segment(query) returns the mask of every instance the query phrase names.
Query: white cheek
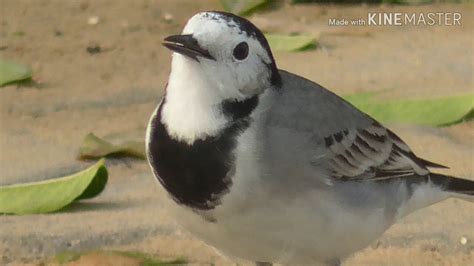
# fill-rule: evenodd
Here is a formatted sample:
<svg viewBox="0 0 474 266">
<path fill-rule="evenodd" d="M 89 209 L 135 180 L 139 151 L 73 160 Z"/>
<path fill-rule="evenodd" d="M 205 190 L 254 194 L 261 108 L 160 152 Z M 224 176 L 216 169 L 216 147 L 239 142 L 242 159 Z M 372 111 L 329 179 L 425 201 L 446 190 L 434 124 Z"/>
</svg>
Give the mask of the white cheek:
<svg viewBox="0 0 474 266">
<path fill-rule="evenodd" d="M 253 59 L 249 58 L 250 62 L 246 62 L 239 65 L 238 66 L 235 71 L 239 74 L 237 79 L 238 81 L 238 87 L 241 92 L 247 95 L 252 95 L 256 93 L 259 93 L 269 86 L 269 72 L 266 65 L 262 63 L 259 59 L 254 57 Z"/>
</svg>

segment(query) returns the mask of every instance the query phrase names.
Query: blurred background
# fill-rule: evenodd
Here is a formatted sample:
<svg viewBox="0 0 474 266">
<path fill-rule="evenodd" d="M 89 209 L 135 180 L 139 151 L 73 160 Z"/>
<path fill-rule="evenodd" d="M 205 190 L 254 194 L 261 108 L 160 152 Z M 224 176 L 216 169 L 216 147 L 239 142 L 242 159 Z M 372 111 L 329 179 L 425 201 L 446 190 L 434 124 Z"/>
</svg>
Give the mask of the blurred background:
<svg viewBox="0 0 474 266">
<path fill-rule="evenodd" d="M 473 55 L 474 3 L 470 1 L 395 0 L 343 1 L 300 1 L 136 0 L 35 0 L 0 0 L 0 185 L 9 185 L 66 176 L 97 162 L 97 158 L 107 156 L 108 181 L 103 192 L 92 199 L 74 202 L 48 213 L 39 209 L 0 216 L 0 264 L 20 265 L 24 264 L 119 265 L 140 265 L 162 261 L 193 264 L 248 265 L 246 261 L 222 256 L 178 227 L 166 214 L 161 205 L 156 183 L 143 156 L 143 140 L 148 119 L 159 101 L 169 73 L 171 53 L 160 44 L 164 37 L 179 33 L 188 19 L 199 11 L 226 9 L 245 16 L 267 34 L 279 67 L 314 81 L 344 97 L 382 121 L 400 135 L 419 156 L 451 167 L 446 173 L 473 179 L 474 124 L 471 120 L 474 106 Z M 394 226 L 372 246 L 348 259 L 345 265 L 467 265 L 474 260 L 474 205 L 458 200 L 449 200 L 413 214 Z M 332 19 L 340 21 L 367 20 L 368 13 L 416 13 L 461 13 L 461 25 L 406 25 L 402 26 L 330 25 Z M 43 191 L 14 192 L 19 199 L 28 193 L 31 201 L 58 200 L 49 188 Z M 6 191 L 0 189 L 0 212 L 15 213 L 1 210 L 15 200 L 1 196 Z"/>
</svg>

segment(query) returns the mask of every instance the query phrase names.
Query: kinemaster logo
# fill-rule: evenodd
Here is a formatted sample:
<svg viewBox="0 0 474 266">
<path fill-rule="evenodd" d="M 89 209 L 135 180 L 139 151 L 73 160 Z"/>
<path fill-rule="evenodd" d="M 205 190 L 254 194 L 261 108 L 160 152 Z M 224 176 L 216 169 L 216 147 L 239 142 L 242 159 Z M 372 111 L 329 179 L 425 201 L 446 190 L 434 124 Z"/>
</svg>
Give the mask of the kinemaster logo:
<svg viewBox="0 0 474 266">
<path fill-rule="evenodd" d="M 457 26 L 462 24 L 462 14 L 458 12 L 432 12 L 422 13 L 424 12 L 416 13 L 390 12 L 369 12 L 366 17 L 351 19 L 339 18 L 341 19 L 330 18 L 328 22 L 329 26 L 410 26 L 408 25 L 417 26 Z"/>
</svg>

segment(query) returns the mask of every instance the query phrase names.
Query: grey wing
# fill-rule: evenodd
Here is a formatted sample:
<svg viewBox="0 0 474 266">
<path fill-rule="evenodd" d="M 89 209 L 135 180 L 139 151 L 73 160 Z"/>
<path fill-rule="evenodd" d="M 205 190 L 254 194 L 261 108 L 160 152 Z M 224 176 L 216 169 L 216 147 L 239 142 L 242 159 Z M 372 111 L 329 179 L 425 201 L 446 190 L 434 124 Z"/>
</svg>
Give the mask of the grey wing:
<svg viewBox="0 0 474 266">
<path fill-rule="evenodd" d="M 361 179 L 368 180 L 381 180 L 415 175 L 422 176 L 429 174 L 427 167 L 445 167 L 417 157 L 403 141 L 391 131 L 374 121 L 371 125 L 367 127 L 341 131 L 324 138 L 324 144 L 328 150 L 327 155 L 324 159 L 323 165 L 329 169 L 332 177 L 347 180 Z M 311 162 L 316 165 L 322 162 Z"/>
<path fill-rule="evenodd" d="M 268 119 L 269 125 L 278 130 L 293 130 L 298 137 L 307 139 L 302 140 L 306 148 L 312 150 L 306 157 L 311 158 L 309 163 L 316 169 L 324 169 L 333 178 L 340 180 L 380 180 L 414 175 L 421 176 L 429 174 L 427 167 L 443 167 L 443 166 L 418 158 L 402 140 L 392 132 L 333 93 L 310 81 L 287 72 L 281 71 L 283 85 L 277 103 Z"/>
</svg>

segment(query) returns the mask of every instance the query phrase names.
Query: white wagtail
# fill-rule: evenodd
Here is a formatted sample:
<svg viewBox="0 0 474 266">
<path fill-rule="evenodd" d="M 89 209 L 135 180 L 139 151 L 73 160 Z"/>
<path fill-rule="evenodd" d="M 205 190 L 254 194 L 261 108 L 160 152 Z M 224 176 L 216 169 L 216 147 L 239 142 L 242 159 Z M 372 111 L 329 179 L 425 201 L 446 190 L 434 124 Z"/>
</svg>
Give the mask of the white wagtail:
<svg viewBox="0 0 474 266">
<path fill-rule="evenodd" d="M 279 263 L 298 264 L 340 264 L 340 260 L 370 244 L 400 218 L 418 209 L 450 197 L 474 200 L 474 182 L 431 172 L 427 169 L 445 167 L 417 157 L 399 137 L 376 121 L 336 95 L 317 84 L 291 73 L 278 69 L 267 41 L 261 31 L 246 19 L 225 12 L 203 12 L 195 15 L 187 23 L 181 35 L 168 36 L 162 45 L 173 51 L 171 72 L 164 96 L 151 118 L 147 131 L 147 156 L 154 174 L 172 199 L 169 209 L 174 218 L 193 234 L 222 252 L 263 264 Z"/>
</svg>

